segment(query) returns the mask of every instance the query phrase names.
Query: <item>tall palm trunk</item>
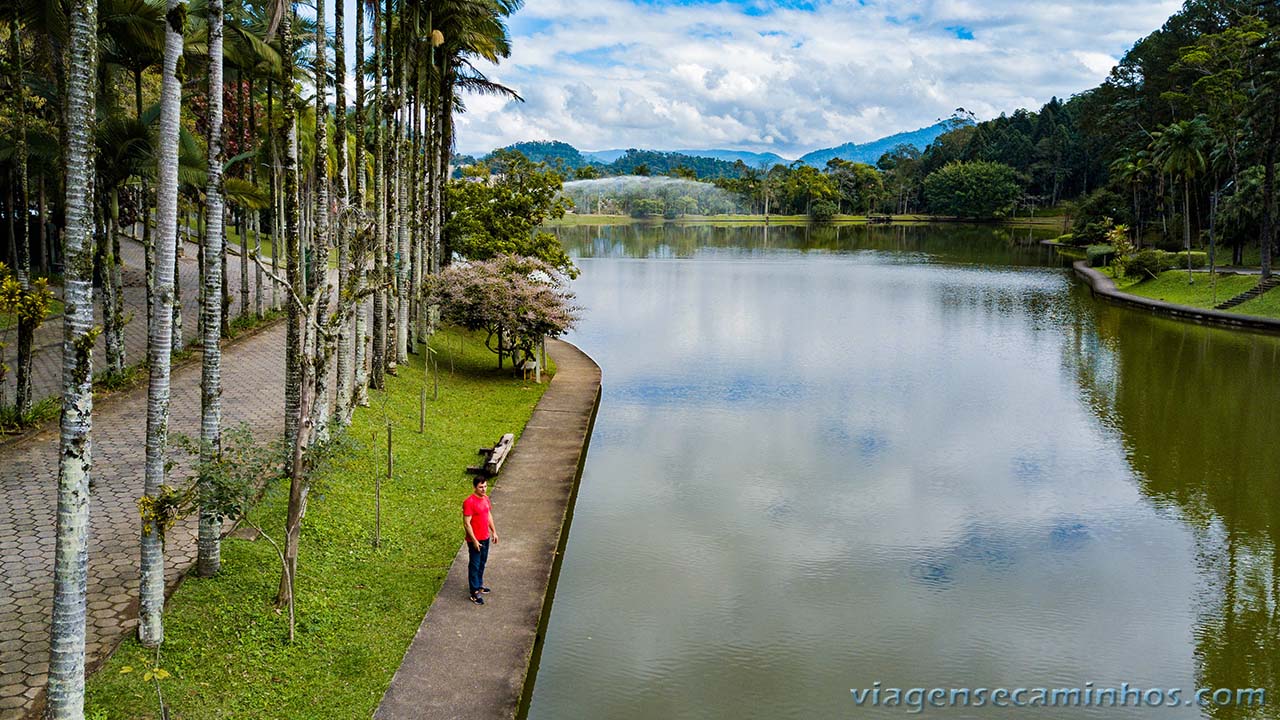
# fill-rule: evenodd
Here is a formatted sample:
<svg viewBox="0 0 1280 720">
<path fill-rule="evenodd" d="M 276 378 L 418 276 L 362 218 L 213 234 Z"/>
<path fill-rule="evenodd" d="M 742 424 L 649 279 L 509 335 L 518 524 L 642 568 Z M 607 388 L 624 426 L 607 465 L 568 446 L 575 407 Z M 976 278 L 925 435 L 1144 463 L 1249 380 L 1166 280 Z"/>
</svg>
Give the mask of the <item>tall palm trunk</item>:
<svg viewBox="0 0 1280 720">
<path fill-rule="evenodd" d="M 385 130 L 388 104 L 384 84 L 387 51 L 385 47 L 387 34 L 381 21 L 382 14 L 381 5 L 375 0 L 373 5 L 375 88 L 374 110 L 375 132 L 374 209 L 376 225 L 376 241 L 374 251 L 375 272 L 379 286 L 373 296 L 372 355 L 370 365 L 370 386 L 379 390 L 384 386 L 386 321 L 387 300 L 385 287 L 388 279 L 386 275 L 387 212 Z"/>
<path fill-rule="evenodd" d="M 21 25 L 15 4 L 10 33 L 13 59 L 16 65 L 15 119 L 17 128 L 14 152 L 14 161 L 17 178 L 16 210 L 18 235 L 15 239 L 15 269 L 21 292 L 24 296 L 31 292 L 30 223 L 28 181 L 28 144 L 26 126 L 25 91 L 25 76 L 21 37 Z M 17 358 L 15 407 L 20 415 L 30 411 L 32 403 L 32 389 L 31 380 L 34 333 L 37 321 L 19 312 L 17 323 Z"/>
<path fill-rule="evenodd" d="M 263 302 L 263 291 L 264 279 L 262 267 L 255 263 L 254 312 L 256 318 L 260 319 L 264 317 Z M 249 110 L 249 134 L 251 146 L 257 141 L 257 134 L 256 109 L 253 103 L 254 92 L 253 75 L 250 75 L 248 82 Z M 254 244 L 254 254 L 261 256 L 261 209 L 256 208 L 252 211 L 250 224 L 252 229 Z M 257 188 L 257 171 L 259 159 L 255 157 L 250 165 L 250 184 Z"/>
<path fill-rule="evenodd" d="M 51 720 L 83 720 L 85 642 L 89 515 L 89 479 L 91 467 L 93 317 L 93 194 L 95 101 L 97 65 L 97 0 L 73 0 L 68 15 L 70 38 L 66 78 L 65 167 L 64 298 L 62 392 L 53 600 L 46 715 Z"/>
<path fill-rule="evenodd" d="M 315 100 L 316 104 L 315 159 L 315 233 L 313 245 L 315 276 L 314 284 L 324 299 L 321 305 L 322 313 L 327 314 L 327 305 L 332 294 L 331 285 L 328 281 L 328 251 L 330 239 L 329 207 L 329 181 L 327 167 L 329 144 L 327 129 L 328 109 L 326 94 L 328 81 L 327 44 L 324 0 L 316 0 Z M 315 338 L 315 357 L 313 370 L 315 378 L 315 393 L 311 412 L 314 437 L 318 442 L 327 439 L 330 410 L 329 385 L 330 376 L 328 360 L 332 352 L 332 341 L 325 336 L 317 334 Z"/>
<path fill-rule="evenodd" d="M 209 108 L 208 155 L 206 196 L 210 212 L 204 240 L 204 257 L 219 256 L 224 242 L 222 170 L 223 160 L 222 125 L 223 111 L 222 97 L 223 71 L 223 0 L 208 0 L 209 90 Z M 201 463 L 212 463 L 221 453 L 221 354 L 219 329 L 222 323 L 221 310 L 218 294 L 222 284 L 221 265 L 215 262 L 204 262 L 203 271 L 202 320 L 201 441 Z M 221 522 L 213 508 L 201 505 L 199 521 L 197 572 L 204 577 L 210 577 L 219 571 Z M 212 489 L 202 473 L 200 492 L 201 499 L 208 497 Z"/>
<path fill-rule="evenodd" d="M 249 257 L 250 248 L 248 208 L 242 205 L 238 209 L 241 230 L 240 241 L 240 300 L 239 317 L 249 316 L 250 308 Z M 240 137 L 244 137 L 243 132 L 248 120 L 243 116 L 246 111 L 251 113 L 252 109 L 250 104 L 251 98 L 247 91 L 243 72 L 237 72 L 237 81 L 236 86 L 241 114 Z"/>
<path fill-rule="evenodd" d="M 364 105 L 364 26 L 365 14 L 363 6 L 358 3 L 356 16 L 355 105 L 355 179 L 354 192 L 351 201 L 357 212 L 360 226 L 366 225 L 366 187 Z M 368 404 L 367 388 L 368 382 L 366 367 L 367 358 L 366 321 L 372 302 L 366 299 L 361 301 L 356 309 L 354 334 L 355 344 L 353 361 L 355 373 L 351 404 L 363 406 Z M 367 274 L 367 253 L 362 252 L 359 256 L 360 263 L 355 269 L 356 274 L 363 279 Z"/>
<path fill-rule="evenodd" d="M 346 75 L 344 0 L 335 0 L 335 110 L 336 184 L 335 191 L 337 210 L 336 226 L 338 253 L 338 311 L 339 315 L 337 345 L 335 401 L 335 415 L 338 423 L 345 428 L 349 419 L 352 379 L 352 302 L 349 298 L 353 296 L 349 221 L 345 210 L 348 201 L 346 103 L 345 83 Z"/>
<path fill-rule="evenodd" d="M 109 372 L 117 375 L 124 371 L 123 316 L 117 312 L 116 284 L 113 279 L 116 261 L 113 251 L 112 236 L 115 230 L 113 220 L 117 213 L 114 189 L 108 197 L 103 199 L 100 219 L 97 235 L 97 256 L 102 288 L 102 299 L 104 347 L 106 356 L 106 367 Z"/>
<path fill-rule="evenodd" d="M 411 212 L 409 205 L 409 175 L 411 168 L 408 155 L 410 151 L 407 133 L 410 119 L 408 101 L 408 73 L 404 65 L 408 62 L 407 43 L 405 37 L 400 37 L 400 58 L 396 65 L 396 73 L 398 81 L 397 110 L 396 174 L 397 184 L 394 226 L 397 231 L 396 260 L 396 278 L 397 300 L 396 308 L 395 361 L 398 365 L 407 363 L 409 320 L 409 267 L 411 263 L 409 248 L 409 223 L 406 215 Z"/>
<path fill-rule="evenodd" d="M 185 0 L 169 0 L 165 26 L 165 47 L 162 74 L 161 112 L 158 138 L 156 278 L 155 312 L 148 344 L 150 367 L 148 398 L 144 495 L 153 501 L 159 496 L 166 479 L 167 450 L 174 293 L 177 234 L 178 142 L 182 88 L 177 66 L 182 54 L 186 9 Z M 144 647 L 157 647 L 163 642 L 164 564 L 162 526 L 144 527 L 141 536 L 140 567 L 141 575 L 138 635 Z"/>
</svg>

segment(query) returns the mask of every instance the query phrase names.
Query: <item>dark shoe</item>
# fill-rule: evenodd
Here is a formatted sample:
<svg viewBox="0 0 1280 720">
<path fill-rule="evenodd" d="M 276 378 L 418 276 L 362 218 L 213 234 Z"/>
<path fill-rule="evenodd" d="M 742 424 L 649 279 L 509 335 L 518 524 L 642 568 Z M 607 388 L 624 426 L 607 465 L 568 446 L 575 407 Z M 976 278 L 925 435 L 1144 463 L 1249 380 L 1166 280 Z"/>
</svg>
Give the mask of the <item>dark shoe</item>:
<svg viewBox="0 0 1280 720">
<path fill-rule="evenodd" d="M 482 593 L 487 594 L 491 592 L 491 589 L 487 587 L 482 587 L 479 592 Z"/>
<path fill-rule="evenodd" d="M 474 594 L 469 596 L 471 601 L 475 604 L 480 605 L 486 604 L 484 600 L 479 594 Z"/>
</svg>

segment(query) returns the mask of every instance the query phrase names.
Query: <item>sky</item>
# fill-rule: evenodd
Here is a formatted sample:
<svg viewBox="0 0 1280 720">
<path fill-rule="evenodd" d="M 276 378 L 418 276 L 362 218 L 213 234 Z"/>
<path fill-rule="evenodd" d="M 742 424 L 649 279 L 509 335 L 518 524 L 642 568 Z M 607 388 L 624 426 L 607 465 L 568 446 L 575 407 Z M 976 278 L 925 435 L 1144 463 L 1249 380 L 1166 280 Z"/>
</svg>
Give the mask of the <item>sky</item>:
<svg viewBox="0 0 1280 720">
<path fill-rule="evenodd" d="M 457 118 L 457 148 L 463 152 L 483 152 L 521 140 L 561 140 L 589 150 L 635 147 L 667 150 L 717 148 L 775 152 L 791 159 L 813 149 L 877 138 L 930 125 L 962 106 L 983 120 L 1022 107 L 1037 109 L 1052 96 L 1066 97 L 1099 84 L 1132 43 L 1156 29 L 1181 5 L 1180 0 L 1094 0 L 1075 2 L 1016 0 L 530 0 L 508 20 L 514 52 L 498 66 L 479 65 L 489 78 L 519 91 L 525 102 L 467 95 L 467 112 Z"/>
</svg>

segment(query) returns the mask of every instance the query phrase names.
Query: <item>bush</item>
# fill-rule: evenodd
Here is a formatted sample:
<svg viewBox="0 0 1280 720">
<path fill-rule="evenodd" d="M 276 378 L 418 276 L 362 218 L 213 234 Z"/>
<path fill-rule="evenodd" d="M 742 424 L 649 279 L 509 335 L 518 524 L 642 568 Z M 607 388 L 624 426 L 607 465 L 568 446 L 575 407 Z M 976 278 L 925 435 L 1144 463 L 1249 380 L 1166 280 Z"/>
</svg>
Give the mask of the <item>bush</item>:
<svg viewBox="0 0 1280 720">
<path fill-rule="evenodd" d="M 1136 254 L 1130 261 L 1128 267 L 1128 272 L 1144 279 L 1154 279 L 1162 272 L 1172 267 L 1172 256 L 1168 253 L 1155 249 L 1144 249 Z"/>
<path fill-rule="evenodd" d="M 1101 267 L 1109 264 L 1113 261 L 1115 254 L 1115 249 L 1112 245 L 1102 244 L 1089 245 L 1086 250 L 1086 254 L 1090 267 Z"/>
<path fill-rule="evenodd" d="M 810 210 L 810 217 L 813 221 L 820 222 L 828 222 L 835 216 L 838 210 L 836 203 L 828 200 L 819 200 L 812 203 Z"/>
<path fill-rule="evenodd" d="M 1056 243 L 1066 245 L 1070 245 L 1074 244 L 1074 235 L 1071 233 L 1067 233 L 1057 237 L 1055 241 Z"/>
<path fill-rule="evenodd" d="M 1108 234 L 1113 226 L 1111 219 L 1105 219 L 1101 221 L 1078 224 L 1071 236 L 1071 244 L 1078 247 L 1100 244 L 1105 244 Z"/>
<path fill-rule="evenodd" d="M 1190 251 L 1190 266 L 1193 268 L 1202 268 L 1206 266 L 1208 261 L 1207 253 L 1200 251 Z M 1180 252 L 1170 254 L 1171 258 L 1172 267 L 1177 268 L 1184 268 L 1188 267 L 1188 251 L 1178 251 Z"/>
<path fill-rule="evenodd" d="M 663 212 L 663 218 L 667 220 L 674 220 L 679 217 L 679 213 L 678 209 L 674 206 L 667 206 Z"/>
</svg>

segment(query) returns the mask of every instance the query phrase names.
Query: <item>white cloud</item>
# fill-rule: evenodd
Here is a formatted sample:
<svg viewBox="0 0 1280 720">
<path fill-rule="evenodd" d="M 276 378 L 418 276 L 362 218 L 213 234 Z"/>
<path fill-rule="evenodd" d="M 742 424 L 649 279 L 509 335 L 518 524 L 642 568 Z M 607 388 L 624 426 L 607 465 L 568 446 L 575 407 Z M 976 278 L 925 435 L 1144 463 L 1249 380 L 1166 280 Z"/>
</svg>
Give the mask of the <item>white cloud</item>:
<svg viewBox="0 0 1280 720">
<path fill-rule="evenodd" d="M 813 11 L 780 8 L 754 16 L 733 2 L 696 2 L 690 5 L 634 4 L 628 0 L 530 0 L 512 20 L 513 56 L 500 66 L 483 68 L 491 78 L 515 88 L 528 100 L 524 104 L 469 97 L 467 114 L 459 119 L 458 146 L 465 151 L 483 150 L 527 139 L 560 139 L 587 150 L 615 147 L 689 148 L 714 146 L 777 152 L 793 157 L 815 148 L 869 139 L 926 125 L 962 106 L 985 118 L 1096 86 L 1131 43 L 1158 27 L 1181 4 L 1176 0 L 1093 1 L 1069 3 L 1029 0 L 825 0 Z"/>
</svg>

